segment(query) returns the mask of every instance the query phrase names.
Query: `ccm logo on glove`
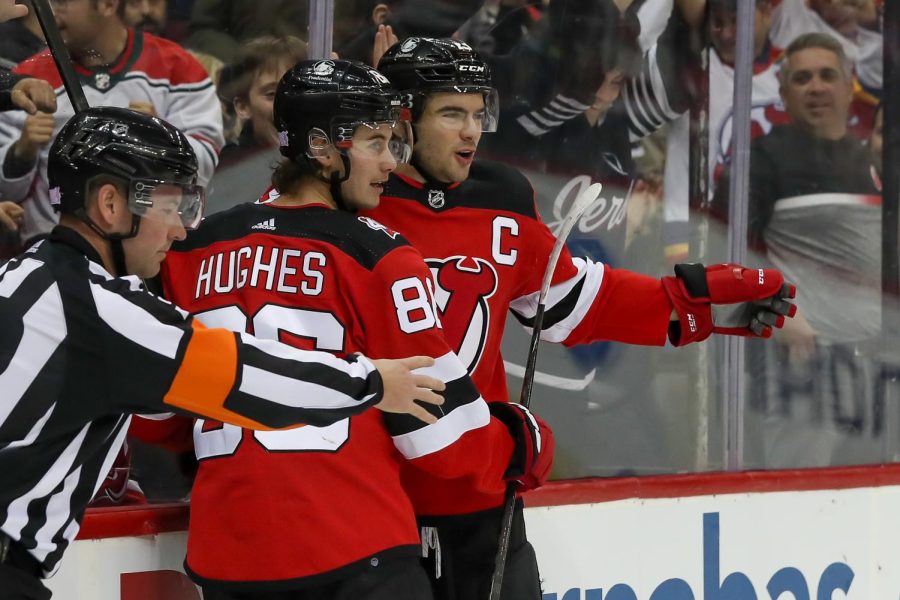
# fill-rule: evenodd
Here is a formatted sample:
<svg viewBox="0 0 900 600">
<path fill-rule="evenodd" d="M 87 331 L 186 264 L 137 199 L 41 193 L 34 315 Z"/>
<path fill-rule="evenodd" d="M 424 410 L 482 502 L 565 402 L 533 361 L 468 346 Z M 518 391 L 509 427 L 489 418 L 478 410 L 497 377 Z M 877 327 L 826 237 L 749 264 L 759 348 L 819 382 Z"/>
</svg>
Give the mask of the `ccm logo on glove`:
<svg viewBox="0 0 900 600">
<path fill-rule="evenodd" d="M 769 338 L 773 328 L 782 328 L 785 318 L 793 317 L 797 307 L 786 300 L 796 296 L 796 287 L 786 282 L 780 271 L 773 269 L 751 269 L 735 264 L 723 264 L 705 267 L 701 264 L 680 264 L 675 266 L 675 275 L 663 278 L 662 282 L 678 319 L 670 323 L 669 338 L 675 347 L 703 340 L 713 333 Z M 713 307 L 717 305 L 729 305 L 726 311 L 717 311 L 714 319 Z M 751 274 L 756 270 L 756 278 Z"/>
</svg>

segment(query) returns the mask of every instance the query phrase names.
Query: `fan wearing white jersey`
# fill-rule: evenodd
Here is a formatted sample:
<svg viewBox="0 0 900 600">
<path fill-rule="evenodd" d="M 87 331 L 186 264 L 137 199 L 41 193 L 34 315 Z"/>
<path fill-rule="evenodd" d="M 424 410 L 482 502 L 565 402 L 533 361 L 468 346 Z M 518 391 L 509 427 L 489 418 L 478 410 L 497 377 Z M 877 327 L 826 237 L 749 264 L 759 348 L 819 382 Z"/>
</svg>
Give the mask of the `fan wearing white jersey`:
<svg viewBox="0 0 900 600">
<path fill-rule="evenodd" d="M 202 67 L 189 53 L 173 42 L 124 26 L 119 13 L 120 0 L 68 0 L 54 4 L 55 16 L 64 42 L 75 63 L 75 70 L 90 105 L 126 107 L 163 118 L 185 133 L 198 159 L 200 185 L 206 185 L 215 169 L 219 151 L 224 142 L 220 107 L 213 84 Z M 14 73 L 48 81 L 59 97 L 58 110 L 53 114 L 42 112 L 31 115 L 16 111 L 0 114 L 0 195 L 21 204 L 26 213 L 20 234 L 24 242 L 50 231 L 57 221 L 48 191 L 47 164 L 49 147 L 61 127 L 73 114 L 72 104 L 63 92 L 62 81 L 48 49 L 19 64 Z"/>
</svg>

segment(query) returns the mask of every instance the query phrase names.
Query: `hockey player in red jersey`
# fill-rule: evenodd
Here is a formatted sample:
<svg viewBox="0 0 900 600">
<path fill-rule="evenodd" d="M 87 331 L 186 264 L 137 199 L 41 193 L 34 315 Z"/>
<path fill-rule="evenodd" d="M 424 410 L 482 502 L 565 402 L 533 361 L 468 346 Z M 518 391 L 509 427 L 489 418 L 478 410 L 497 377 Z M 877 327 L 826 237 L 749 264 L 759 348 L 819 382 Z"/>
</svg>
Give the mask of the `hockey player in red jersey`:
<svg viewBox="0 0 900 600">
<path fill-rule="evenodd" d="M 542 276 L 555 238 L 538 216 L 531 186 L 519 172 L 505 165 L 474 160 L 481 133 L 496 130 L 498 104 L 488 65 L 467 44 L 448 39 L 410 38 L 389 48 L 377 66 L 402 93 L 412 112 L 415 144 L 412 160 L 392 174 L 380 206 L 364 213 L 402 233 L 423 254 L 435 277 L 438 311 L 448 342 L 466 365 L 481 393 L 490 402 L 505 402 L 509 396 L 499 347 L 508 310 L 528 328 L 535 314 Z M 667 338 L 676 346 L 702 340 L 714 332 L 767 337 L 794 309 L 784 298 L 793 295 L 779 271 L 732 266 L 677 265 L 675 275 L 659 280 L 563 253 L 547 299 L 542 339 L 572 345 L 602 340 L 661 346 Z M 418 471 L 405 470 L 403 479 L 423 528 L 423 539 L 437 534 L 440 551 L 430 555 L 441 564 L 428 568 L 438 600 L 474 600 L 488 597 L 500 526 L 503 494 L 473 493 L 453 481 L 439 480 Z M 541 591 L 534 551 L 526 540 L 521 501 L 518 501 L 502 595 L 505 600 L 541 600 Z M 712 305 L 758 302 L 730 324 L 713 322 Z"/>
<path fill-rule="evenodd" d="M 401 119 L 400 97 L 377 70 L 352 61 L 324 60 L 300 62 L 281 79 L 273 106 L 284 159 L 272 175 L 275 188 L 256 204 L 245 204 L 208 218 L 194 234 L 171 250 L 164 267 L 163 282 L 167 295 L 205 322 L 342 355 L 355 352 L 387 357 L 404 355 L 411 349 L 436 358 L 428 373 L 446 382 L 445 402 L 431 426 L 409 418 L 366 414 L 325 427 L 260 434 L 210 421 L 196 421 L 192 432 L 200 465 L 193 489 L 186 569 L 208 599 L 255 599 L 340 600 L 430 600 L 429 582 L 419 562 L 420 540 L 413 507 L 400 482 L 401 463 L 440 477 L 463 479 L 465 488 L 492 496 L 501 493 L 510 477 L 534 488 L 549 474 L 553 445 L 552 434 L 540 419 L 517 405 L 495 405 L 490 410 L 441 333 L 430 273 L 419 253 L 395 232 L 354 211 L 377 206 L 390 172 L 409 155 L 410 122 Z"/>
</svg>

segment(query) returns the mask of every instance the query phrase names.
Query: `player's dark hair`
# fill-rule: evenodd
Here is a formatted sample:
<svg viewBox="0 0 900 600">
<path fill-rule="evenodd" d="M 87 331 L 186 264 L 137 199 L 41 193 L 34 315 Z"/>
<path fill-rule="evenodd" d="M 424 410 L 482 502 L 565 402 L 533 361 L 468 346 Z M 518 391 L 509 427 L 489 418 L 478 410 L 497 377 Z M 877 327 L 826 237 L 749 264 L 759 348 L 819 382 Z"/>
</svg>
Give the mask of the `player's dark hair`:
<svg viewBox="0 0 900 600">
<path fill-rule="evenodd" d="M 283 157 L 274 168 L 271 179 L 272 186 L 282 194 L 289 194 L 294 193 L 304 178 L 316 177 L 317 173 L 311 163 L 306 161 L 293 161 Z"/>
</svg>

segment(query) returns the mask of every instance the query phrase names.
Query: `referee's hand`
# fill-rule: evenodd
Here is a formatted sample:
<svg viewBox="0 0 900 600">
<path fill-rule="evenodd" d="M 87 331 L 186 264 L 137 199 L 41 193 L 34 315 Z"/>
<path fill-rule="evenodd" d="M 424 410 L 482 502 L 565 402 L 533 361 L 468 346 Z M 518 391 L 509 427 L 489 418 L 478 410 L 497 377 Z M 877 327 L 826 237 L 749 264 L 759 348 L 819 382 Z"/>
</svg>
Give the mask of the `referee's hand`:
<svg viewBox="0 0 900 600">
<path fill-rule="evenodd" d="M 383 380 L 384 392 L 382 401 L 374 406 L 382 411 L 394 413 L 407 413 L 430 425 L 438 419 L 415 401 L 440 406 L 445 400 L 435 391 L 443 391 L 446 387 L 443 381 L 426 375 L 414 374 L 413 370 L 432 366 L 435 359 L 425 356 L 416 356 L 397 360 L 380 359 L 372 361 Z"/>
</svg>

